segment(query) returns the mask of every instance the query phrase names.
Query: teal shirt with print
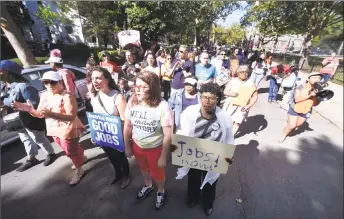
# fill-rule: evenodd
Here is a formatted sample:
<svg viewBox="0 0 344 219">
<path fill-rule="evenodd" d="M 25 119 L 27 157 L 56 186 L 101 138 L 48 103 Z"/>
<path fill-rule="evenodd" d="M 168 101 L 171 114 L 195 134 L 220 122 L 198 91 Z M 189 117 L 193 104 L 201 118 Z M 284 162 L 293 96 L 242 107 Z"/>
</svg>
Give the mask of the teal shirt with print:
<svg viewBox="0 0 344 219">
<path fill-rule="evenodd" d="M 216 67 L 213 65 L 209 64 L 205 66 L 200 63 L 198 64 L 196 64 L 195 72 L 195 76 L 197 77 L 199 81 L 206 81 L 210 79 L 214 79 L 215 78 L 217 73 L 216 71 Z"/>
</svg>

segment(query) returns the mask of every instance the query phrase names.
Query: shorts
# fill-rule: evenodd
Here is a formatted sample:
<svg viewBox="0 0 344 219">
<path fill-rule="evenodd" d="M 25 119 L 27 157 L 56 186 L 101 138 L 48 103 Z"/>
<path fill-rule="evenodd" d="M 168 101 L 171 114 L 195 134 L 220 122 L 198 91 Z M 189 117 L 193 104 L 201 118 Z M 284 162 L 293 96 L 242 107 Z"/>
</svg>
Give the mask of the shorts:
<svg viewBox="0 0 344 219">
<path fill-rule="evenodd" d="M 136 161 L 140 167 L 141 171 L 146 173 L 149 172 L 154 180 L 157 181 L 161 181 L 165 180 L 165 169 L 163 168 L 159 168 L 158 165 L 158 161 L 160 157 L 162 149 L 162 146 L 150 149 L 144 149 L 140 148 L 133 140 L 133 151 Z"/>
<path fill-rule="evenodd" d="M 289 107 L 288 114 L 294 116 L 299 116 L 305 118 L 305 119 L 310 118 L 311 114 L 312 111 L 309 112 L 305 114 L 295 112 L 293 108 L 290 106 Z"/>
</svg>

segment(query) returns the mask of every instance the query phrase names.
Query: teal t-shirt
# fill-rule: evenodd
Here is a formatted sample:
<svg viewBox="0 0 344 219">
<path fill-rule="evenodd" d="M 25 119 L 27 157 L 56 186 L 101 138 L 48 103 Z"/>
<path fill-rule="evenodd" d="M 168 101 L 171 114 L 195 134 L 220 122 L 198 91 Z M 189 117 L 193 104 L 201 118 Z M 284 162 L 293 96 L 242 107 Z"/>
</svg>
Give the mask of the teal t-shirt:
<svg viewBox="0 0 344 219">
<path fill-rule="evenodd" d="M 214 79 L 215 78 L 217 73 L 214 65 L 209 64 L 206 66 L 203 65 L 199 63 L 200 64 L 196 64 L 195 72 L 195 76 L 199 78 L 197 79 L 200 81 L 206 81 L 210 79 Z"/>
</svg>

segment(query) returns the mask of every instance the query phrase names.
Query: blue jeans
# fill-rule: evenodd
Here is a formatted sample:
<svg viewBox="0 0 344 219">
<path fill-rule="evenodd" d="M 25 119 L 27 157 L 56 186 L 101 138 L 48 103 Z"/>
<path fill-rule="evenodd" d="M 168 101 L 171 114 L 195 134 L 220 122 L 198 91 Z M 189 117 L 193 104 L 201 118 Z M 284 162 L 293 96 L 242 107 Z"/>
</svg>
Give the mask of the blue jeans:
<svg viewBox="0 0 344 219">
<path fill-rule="evenodd" d="M 253 71 L 250 77 L 250 80 L 252 80 L 256 86 L 258 90 L 258 88 L 259 84 L 263 78 L 264 76 L 264 74 L 263 73 L 259 74 L 258 74 L 254 72 Z"/>
<path fill-rule="evenodd" d="M 327 82 L 331 79 L 332 75 L 331 74 L 323 73 L 323 78 L 322 82 Z"/>
<path fill-rule="evenodd" d="M 277 100 L 277 96 L 279 88 L 279 85 L 278 85 L 276 80 L 272 78 L 270 78 L 269 96 L 268 99 L 271 101 L 275 101 Z"/>
</svg>

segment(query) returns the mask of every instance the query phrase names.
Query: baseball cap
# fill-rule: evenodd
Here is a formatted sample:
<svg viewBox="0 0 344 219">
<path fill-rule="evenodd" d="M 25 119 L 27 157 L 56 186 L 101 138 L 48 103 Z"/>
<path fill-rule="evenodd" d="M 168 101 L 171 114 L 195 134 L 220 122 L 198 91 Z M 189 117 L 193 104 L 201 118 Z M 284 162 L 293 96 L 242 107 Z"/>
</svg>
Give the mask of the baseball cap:
<svg viewBox="0 0 344 219">
<path fill-rule="evenodd" d="M 3 69 L 11 72 L 15 74 L 21 75 L 21 72 L 23 69 L 24 68 L 15 62 L 8 60 L 2 60 L 0 63 L 0 69 Z"/>
<path fill-rule="evenodd" d="M 309 74 L 308 77 L 309 78 L 313 76 L 319 76 L 324 77 L 322 76 L 324 75 L 319 72 L 313 72 Z"/>
<path fill-rule="evenodd" d="M 46 61 L 45 62 L 46 64 L 51 63 L 61 63 L 62 65 L 63 61 L 61 57 L 51 57 Z"/>
<path fill-rule="evenodd" d="M 190 84 L 194 86 L 196 85 L 198 81 L 196 79 L 192 78 L 188 77 L 190 78 L 185 78 L 184 83 L 185 84 Z"/>
<path fill-rule="evenodd" d="M 61 73 L 59 73 L 55 71 L 48 71 L 44 73 L 42 79 L 40 80 L 44 81 L 45 80 L 58 81 L 62 80 L 62 78 L 60 74 Z"/>
<path fill-rule="evenodd" d="M 125 54 L 127 56 L 129 56 L 133 54 L 129 51 L 126 51 Z"/>
</svg>

